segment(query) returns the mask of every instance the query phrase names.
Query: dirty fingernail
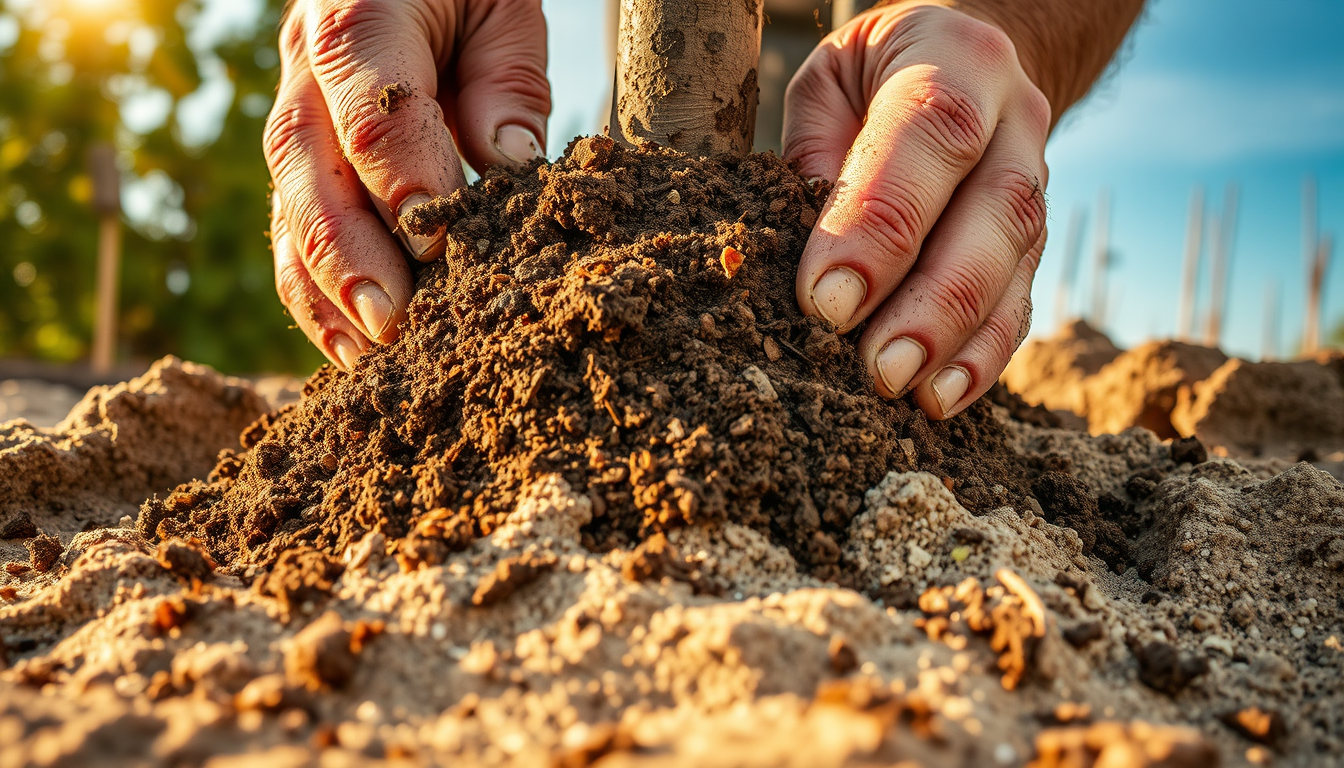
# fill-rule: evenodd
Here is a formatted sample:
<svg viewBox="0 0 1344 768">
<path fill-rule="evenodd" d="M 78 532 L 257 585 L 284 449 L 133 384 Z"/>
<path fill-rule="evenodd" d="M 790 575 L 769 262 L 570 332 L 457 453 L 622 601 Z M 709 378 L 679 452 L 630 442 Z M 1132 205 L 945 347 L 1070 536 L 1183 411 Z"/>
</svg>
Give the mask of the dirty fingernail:
<svg viewBox="0 0 1344 768">
<path fill-rule="evenodd" d="M 496 146 L 505 157 L 517 164 L 524 164 L 542 156 L 542 152 L 539 141 L 531 131 L 521 126 L 511 124 L 500 127 L 496 135 Z"/>
<path fill-rule="evenodd" d="M 965 394 L 970 384 L 969 374 L 962 368 L 957 366 L 950 366 L 941 371 L 933 378 L 931 386 L 938 401 L 944 417 L 948 415 L 951 408 L 955 407 Z"/>
<path fill-rule="evenodd" d="M 424 260 L 430 255 L 440 238 L 441 232 L 428 235 L 420 235 L 407 232 L 400 221 L 416 206 L 432 201 L 430 194 L 418 193 L 405 199 L 400 206 L 398 212 L 398 234 L 406 247 L 417 260 Z"/>
<path fill-rule="evenodd" d="M 366 282 L 358 285 L 350 292 L 351 301 L 365 328 L 365 332 L 371 339 L 379 340 L 386 331 L 394 310 L 394 306 L 388 294 L 375 283 Z"/>
<path fill-rule="evenodd" d="M 914 377 L 924 365 L 926 358 L 926 352 L 923 346 L 909 338 L 901 337 L 890 342 L 879 352 L 876 362 L 877 369 L 884 385 L 894 396 L 901 396 L 908 390 Z"/>
<path fill-rule="evenodd" d="M 846 328 L 852 319 L 866 295 L 867 284 L 855 271 L 841 266 L 828 271 L 817 281 L 812 292 L 812 300 L 817 311 L 827 320 L 839 328 Z"/>
<path fill-rule="evenodd" d="M 341 362 L 343 368 L 347 370 L 351 369 L 360 354 L 359 348 L 351 338 L 342 334 L 331 337 L 330 346 L 334 354 Z"/>
</svg>

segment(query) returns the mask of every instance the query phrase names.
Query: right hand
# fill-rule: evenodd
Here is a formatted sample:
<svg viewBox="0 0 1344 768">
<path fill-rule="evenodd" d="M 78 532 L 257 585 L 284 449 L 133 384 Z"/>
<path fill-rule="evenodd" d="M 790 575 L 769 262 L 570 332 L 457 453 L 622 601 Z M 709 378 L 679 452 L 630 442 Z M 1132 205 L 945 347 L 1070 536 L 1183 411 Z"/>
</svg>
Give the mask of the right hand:
<svg viewBox="0 0 1344 768">
<path fill-rule="evenodd" d="M 373 342 L 386 343 L 396 338 L 413 290 L 410 268 L 394 234 L 399 216 L 413 206 L 453 191 L 466 183 L 456 147 L 474 168 L 521 164 L 543 155 L 551 102 L 546 73 L 546 30 L 540 0 L 295 0 L 282 27 L 280 43 L 282 67 L 277 99 L 265 126 L 264 151 L 273 182 L 271 236 L 279 297 L 304 333 L 337 367 L 348 368 Z M 443 253 L 443 233 L 431 236 L 401 235 L 410 256 L 426 262 Z"/>
</svg>

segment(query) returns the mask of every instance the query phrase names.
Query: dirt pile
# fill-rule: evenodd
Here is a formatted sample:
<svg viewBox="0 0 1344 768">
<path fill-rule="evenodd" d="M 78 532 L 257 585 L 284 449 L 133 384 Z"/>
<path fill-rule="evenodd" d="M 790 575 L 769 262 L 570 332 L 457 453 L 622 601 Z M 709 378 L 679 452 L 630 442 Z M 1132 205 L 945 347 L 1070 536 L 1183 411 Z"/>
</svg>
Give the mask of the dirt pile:
<svg viewBox="0 0 1344 768">
<path fill-rule="evenodd" d="M 1226 460 L 1176 468 L 1152 434 L 1138 430 L 1104 439 L 1018 424 L 1007 428 L 1017 446 L 1052 445 L 1080 476 L 1112 476 L 1141 524 L 1142 565 L 1119 576 L 1083 552 L 1078 533 L 1009 507 L 976 517 L 960 504 L 938 476 L 892 472 L 870 491 L 848 529 L 845 558 L 869 592 L 886 591 L 886 602 L 816 580 L 790 552 L 753 528 L 734 523 L 673 528 L 660 548 L 663 575 L 648 575 L 653 546 L 591 551 L 582 542 L 595 513 L 593 501 L 553 473 L 522 489 L 515 507 L 494 530 L 435 566 L 405 570 L 375 532 L 289 603 L 222 571 L 203 574 L 189 544 L 155 548 L 131 528 L 102 529 L 103 539 L 58 565 L 60 583 L 0 606 L 0 630 L 14 666 L 0 675 L 0 765 L 81 764 L 93 759 L 168 765 L 306 764 L 310 762 L 607 765 L 860 765 L 905 760 L 924 765 L 1315 765 L 1344 755 L 1344 698 L 1335 683 L 1344 663 L 1340 508 L 1344 486 L 1309 466 L 1244 468 Z M 1124 480 L 1131 465 L 1164 475 L 1156 484 Z M 513 589 L 482 602 L 503 578 Z"/>
<path fill-rule="evenodd" d="M 310 381 L 305 402 L 258 424 L 245 438 L 246 456 L 228 457 L 210 478 L 146 508 L 140 523 L 144 536 L 200 536 L 220 562 L 269 566 L 285 550 L 304 544 L 338 557 L 370 531 L 382 531 L 404 559 L 433 563 L 495 528 L 516 505 L 516 493 L 543 474 L 556 473 L 589 497 L 595 510 L 583 541 L 595 551 L 625 545 L 677 526 L 729 520 L 764 531 L 824 578 L 837 579 L 845 532 L 868 490 L 889 471 L 926 470 L 944 477 L 964 503 L 981 512 L 1028 497 L 1025 460 L 1005 447 L 1003 431 L 984 404 L 948 424 L 931 423 L 904 402 L 879 399 L 851 341 L 797 311 L 792 276 L 825 190 L 813 190 L 773 155 L 707 161 L 657 149 L 628 151 L 601 137 L 578 140 L 562 160 L 516 176 L 501 173 L 416 211 L 419 230 L 448 232 L 447 258 L 423 271 L 401 340 L 365 355 L 348 374 L 325 370 Z"/>
<path fill-rule="evenodd" d="M 207 474 L 216 462 L 221 447 L 237 443 L 237 432 L 267 411 L 266 403 L 246 382 L 220 376 L 207 367 L 166 357 L 142 376 L 120 385 L 92 388 L 59 423 L 49 429 L 37 427 L 22 419 L 0 423 L 0 559 L 16 560 L 24 550 L 23 541 L 40 530 L 66 539 L 84 530 L 113 525 L 124 515 L 134 516 L 147 496 L 166 493 L 178 484 Z"/>
<path fill-rule="evenodd" d="M 1344 518 L 1344 485 L 1308 464 L 1209 458 L 1199 442 L 1167 443 L 1143 428 L 1095 437 L 1069 429 L 1003 391 L 949 423 L 931 424 L 904 403 L 876 399 L 850 341 L 799 315 L 792 299 L 793 270 L 821 196 L 772 156 L 709 162 L 591 139 L 576 143 L 561 162 L 496 176 L 421 211 L 420 228 L 448 228 L 448 258 L 424 269 L 402 340 L 365 356 L 349 374 L 323 369 L 306 384 L 303 401 L 257 419 L 253 391 L 170 360 L 141 380 L 91 396 L 60 431 L 1 425 L 0 460 L 41 468 L 57 487 L 0 477 L 0 508 L 37 510 L 15 528 L 0 575 L 0 767 L 108 762 L 142 765 L 682 765 L 1167 766 L 1332 764 L 1344 756 Z M 123 517 L 124 497 L 147 498 L 180 471 L 201 474 Z M 1073 360 L 1108 354 L 1098 338 L 1082 339 Z"/>
<path fill-rule="evenodd" d="M 1004 373 L 1003 383 L 1028 403 L 1082 416 L 1093 434 L 1115 433 L 1134 426 L 1146 428 L 1163 438 L 1194 437 L 1239 456 L 1321 457 L 1344 448 L 1344 370 L 1334 358 L 1311 361 L 1254 363 L 1228 357 L 1219 350 L 1173 341 L 1152 341 L 1128 351 L 1117 350 L 1105 336 L 1078 320 L 1054 338 L 1029 342 Z"/>
</svg>

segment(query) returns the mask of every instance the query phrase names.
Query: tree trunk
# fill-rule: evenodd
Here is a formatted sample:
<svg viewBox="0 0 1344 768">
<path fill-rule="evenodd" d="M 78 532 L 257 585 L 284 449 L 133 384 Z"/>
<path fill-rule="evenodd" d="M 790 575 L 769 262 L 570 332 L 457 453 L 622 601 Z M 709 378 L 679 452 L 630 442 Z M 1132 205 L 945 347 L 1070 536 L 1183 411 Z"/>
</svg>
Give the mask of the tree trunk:
<svg viewBox="0 0 1344 768">
<path fill-rule="evenodd" d="M 632 145 L 643 140 L 703 157 L 726 153 L 744 155 L 751 151 L 758 97 L 758 69 L 762 24 L 762 0 L 621 0 L 612 136 Z"/>
</svg>

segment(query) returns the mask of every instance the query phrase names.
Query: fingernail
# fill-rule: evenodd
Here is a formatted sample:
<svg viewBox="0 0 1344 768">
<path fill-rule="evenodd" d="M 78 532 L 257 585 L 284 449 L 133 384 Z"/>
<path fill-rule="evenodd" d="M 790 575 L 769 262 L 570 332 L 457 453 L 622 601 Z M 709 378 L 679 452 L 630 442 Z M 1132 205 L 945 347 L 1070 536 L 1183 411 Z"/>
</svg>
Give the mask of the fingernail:
<svg viewBox="0 0 1344 768">
<path fill-rule="evenodd" d="M 895 396 L 901 396 L 908 390 L 914 377 L 924 365 L 927 355 L 923 346 L 908 338 L 902 337 L 889 342 L 879 353 L 876 360 L 876 365 L 884 386 Z"/>
<path fill-rule="evenodd" d="M 394 310 L 393 302 L 386 292 L 375 283 L 365 282 L 355 287 L 350 293 L 351 301 L 365 327 L 365 333 L 373 340 L 379 340 L 386 331 Z"/>
<path fill-rule="evenodd" d="M 866 295 L 867 286 L 863 279 L 854 271 L 848 268 L 838 267 L 828 271 L 817 281 L 812 292 L 812 301 L 818 312 L 827 320 L 839 328 L 846 328 Z"/>
<path fill-rule="evenodd" d="M 948 416 L 950 409 L 957 405 L 965 394 L 970 384 L 970 377 L 966 370 L 958 366 L 950 366 L 942 370 L 933 378 L 931 386 L 938 401 L 944 417 Z"/>
<path fill-rule="evenodd" d="M 424 193 L 417 193 L 406 198 L 399 207 L 398 214 L 398 234 L 407 248 L 417 260 L 424 260 L 440 239 L 441 231 L 426 235 L 414 234 L 406 231 L 400 222 L 407 213 L 417 206 L 431 201 L 433 197 Z"/>
<path fill-rule="evenodd" d="M 331 349 L 342 365 L 345 370 L 350 370 L 360 355 L 360 350 L 353 340 L 345 335 L 339 334 L 332 337 L 330 344 Z"/>
<path fill-rule="evenodd" d="M 498 149 L 505 157 L 517 164 L 524 164 L 542 156 L 542 152 L 539 141 L 531 131 L 521 126 L 511 124 L 502 126 L 498 129 L 495 142 Z"/>
</svg>

